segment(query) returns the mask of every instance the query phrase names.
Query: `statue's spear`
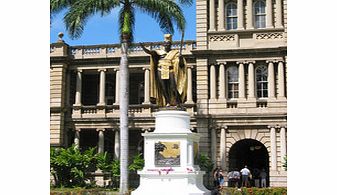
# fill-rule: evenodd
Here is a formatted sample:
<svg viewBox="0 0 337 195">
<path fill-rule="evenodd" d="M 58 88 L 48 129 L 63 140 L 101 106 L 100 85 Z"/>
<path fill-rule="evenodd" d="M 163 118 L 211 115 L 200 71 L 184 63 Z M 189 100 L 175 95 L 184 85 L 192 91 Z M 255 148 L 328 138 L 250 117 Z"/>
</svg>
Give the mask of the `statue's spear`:
<svg viewBox="0 0 337 195">
<path fill-rule="evenodd" d="M 182 34 L 180 46 L 180 53 L 179 53 L 181 57 L 182 55 L 182 51 L 184 36 L 184 31 L 182 31 Z"/>
</svg>

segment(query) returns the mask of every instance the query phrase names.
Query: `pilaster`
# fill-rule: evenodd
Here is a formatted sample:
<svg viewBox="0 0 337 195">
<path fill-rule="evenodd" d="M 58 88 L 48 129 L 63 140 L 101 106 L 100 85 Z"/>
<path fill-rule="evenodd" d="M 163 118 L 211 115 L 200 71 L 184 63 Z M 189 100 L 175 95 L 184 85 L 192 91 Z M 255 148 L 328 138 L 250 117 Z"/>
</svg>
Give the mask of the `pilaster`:
<svg viewBox="0 0 337 195">
<path fill-rule="evenodd" d="M 220 31 L 224 31 L 225 29 L 225 18 L 224 20 L 225 13 L 224 8 L 225 10 L 225 4 L 224 0 L 219 0 L 218 4 L 219 8 L 218 23 L 218 30 Z"/>
<path fill-rule="evenodd" d="M 247 25 L 246 29 L 254 29 L 253 22 L 253 0 L 247 0 Z"/>
<path fill-rule="evenodd" d="M 243 0 L 237 0 L 237 13 L 238 21 L 237 21 L 238 23 L 237 30 L 244 30 L 244 13 Z"/>
</svg>

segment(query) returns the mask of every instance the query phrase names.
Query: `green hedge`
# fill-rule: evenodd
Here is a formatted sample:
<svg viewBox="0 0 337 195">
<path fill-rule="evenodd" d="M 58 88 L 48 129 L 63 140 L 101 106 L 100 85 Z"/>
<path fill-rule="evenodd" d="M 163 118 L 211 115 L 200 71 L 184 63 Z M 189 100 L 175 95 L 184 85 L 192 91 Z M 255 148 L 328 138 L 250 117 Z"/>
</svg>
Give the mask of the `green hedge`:
<svg viewBox="0 0 337 195">
<path fill-rule="evenodd" d="M 287 190 L 288 189 L 279 187 L 275 188 L 258 188 L 252 187 L 254 188 L 240 188 L 242 189 L 234 188 L 224 188 L 221 192 L 222 195 L 285 195 L 287 194 Z"/>
<path fill-rule="evenodd" d="M 98 188 L 94 188 L 90 189 L 75 187 L 77 188 L 51 188 L 50 191 L 50 195 L 117 195 L 119 191 L 115 191 L 110 189 Z"/>
</svg>

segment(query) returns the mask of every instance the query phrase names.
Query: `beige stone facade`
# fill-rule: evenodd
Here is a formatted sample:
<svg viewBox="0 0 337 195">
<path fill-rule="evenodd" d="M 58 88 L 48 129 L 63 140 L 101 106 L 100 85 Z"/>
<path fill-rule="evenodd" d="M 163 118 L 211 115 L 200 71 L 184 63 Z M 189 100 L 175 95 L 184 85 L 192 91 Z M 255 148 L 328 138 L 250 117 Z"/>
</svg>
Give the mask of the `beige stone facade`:
<svg viewBox="0 0 337 195">
<path fill-rule="evenodd" d="M 268 173 L 267 186 L 286 186 L 287 176 L 282 166 L 283 158 L 287 153 L 287 19 L 287 0 L 238 0 L 234 1 L 220 0 L 196 0 L 196 41 L 186 41 L 183 47 L 183 52 L 188 64 L 188 93 L 185 105 L 191 116 L 191 129 L 201 134 L 200 151 L 210 156 L 215 163 L 227 172 L 235 168 L 240 169 L 247 164 L 250 169 L 266 169 Z M 50 86 L 50 142 L 52 146 L 68 146 L 75 142 L 80 148 L 97 146 L 99 151 L 107 151 L 119 158 L 119 107 L 118 88 L 120 48 L 118 44 L 112 45 L 70 46 L 60 41 L 51 45 Z M 130 145 L 130 154 L 143 150 L 141 132 L 153 130 L 155 105 L 150 103 L 149 92 L 149 56 L 144 53 L 138 43 L 134 43 L 130 48 L 129 60 L 130 78 L 130 107 L 129 111 Z M 160 48 L 161 42 L 145 43 L 146 47 L 153 49 Z M 174 42 L 173 48 L 179 48 L 179 42 Z"/>
</svg>

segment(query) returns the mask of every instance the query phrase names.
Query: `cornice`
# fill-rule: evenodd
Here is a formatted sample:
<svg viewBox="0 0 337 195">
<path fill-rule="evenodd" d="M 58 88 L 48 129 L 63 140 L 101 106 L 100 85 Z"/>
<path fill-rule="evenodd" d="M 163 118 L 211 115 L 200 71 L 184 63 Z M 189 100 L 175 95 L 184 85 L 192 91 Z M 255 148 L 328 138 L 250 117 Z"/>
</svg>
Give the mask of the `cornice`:
<svg viewBox="0 0 337 195">
<path fill-rule="evenodd" d="M 249 48 L 245 49 L 241 48 L 236 49 L 216 50 L 211 50 L 207 49 L 203 50 L 191 50 L 191 53 L 196 57 L 209 57 L 209 55 L 226 55 L 229 57 L 233 58 L 235 55 L 240 56 L 253 56 L 257 54 L 264 54 L 268 55 L 273 54 L 280 55 L 286 55 L 287 51 L 287 47 L 285 46 L 281 46 L 283 47 L 265 48 Z"/>
</svg>

